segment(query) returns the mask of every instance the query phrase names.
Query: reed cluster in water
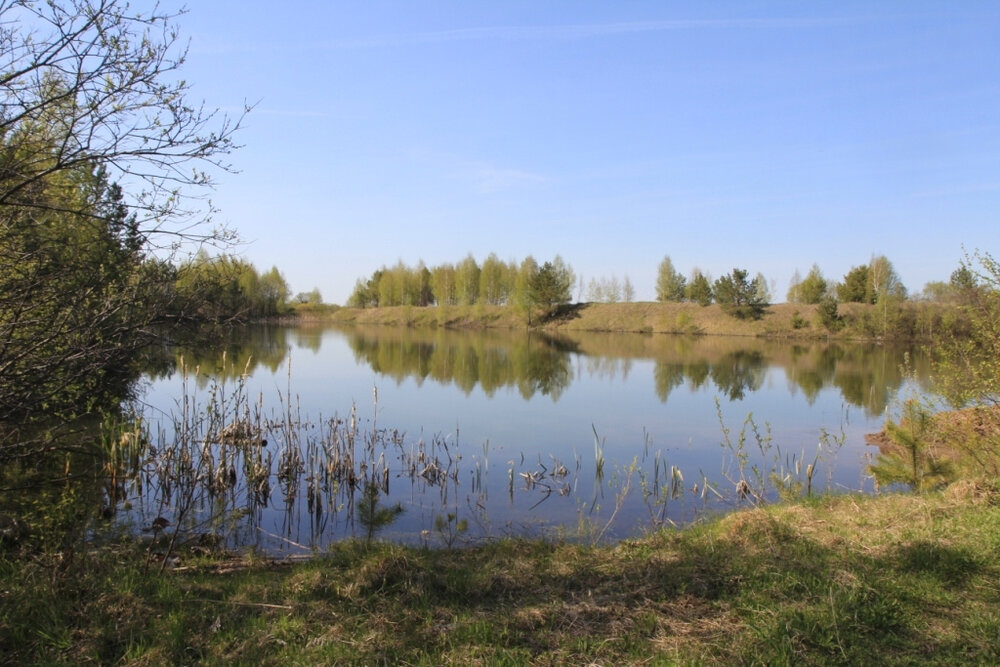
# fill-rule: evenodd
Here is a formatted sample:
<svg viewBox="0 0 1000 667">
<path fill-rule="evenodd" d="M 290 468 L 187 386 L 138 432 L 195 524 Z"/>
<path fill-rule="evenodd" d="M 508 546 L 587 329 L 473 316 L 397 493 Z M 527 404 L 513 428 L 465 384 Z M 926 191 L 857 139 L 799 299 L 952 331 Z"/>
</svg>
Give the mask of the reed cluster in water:
<svg viewBox="0 0 1000 667">
<path fill-rule="evenodd" d="M 463 453 L 456 430 L 453 436 L 408 437 L 404 432 L 378 424 L 378 390 L 374 389 L 372 418 L 362 418 L 355 404 L 345 415 L 313 421 L 302 415 L 289 378 L 287 391 L 278 393 L 277 409 L 267 412 L 263 395 L 251 396 L 247 389 L 247 374 L 224 375 L 206 386 L 206 396 L 200 401 L 191 382 L 201 370 L 182 366 L 182 389 L 176 411 L 159 421 L 147 414 L 138 414 L 106 435 L 106 509 L 168 541 L 168 553 L 177 539 L 207 539 L 234 547 L 260 544 L 262 535 L 277 543 L 309 550 L 345 536 L 371 538 L 411 508 L 431 515 L 423 530 L 412 525 L 393 539 L 429 542 L 434 533 L 449 547 L 460 537 L 469 540 L 490 536 L 490 514 L 499 506 L 489 500 L 490 443 L 485 441 L 468 471 L 462 469 Z M 841 441 L 825 435 L 810 463 L 804 453 L 786 456 L 750 415 L 734 438 L 719 412 L 724 458 L 719 476 L 699 472 L 687 487 L 684 472 L 645 436 L 641 452 L 627 466 L 606 460 L 605 441 L 594 426 L 594 461 L 585 461 L 576 452 L 569 468 L 554 455 L 509 459 L 506 471 L 507 515 L 518 505 L 528 514 L 553 497 L 568 497 L 577 506 L 577 539 L 601 541 L 621 516 L 645 517 L 646 529 L 674 524 L 677 503 L 698 506 L 761 503 L 777 497 L 813 493 L 813 477 L 820 461 L 834 456 Z M 268 531 L 262 521 L 265 512 L 281 514 L 281 536 Z M 469 482 L 463 505 L 459 489 L 467 475 Z M 467 534 L 470 518 L 480 527 L 477 534 Z M 307 519 L 308 540 L 296 537 Z M 516 521 L 507 521 L 508 532 L 517 532 Z M 593 469 L 592 486 L 584 471 Z M 589 501 L 577 496 L 593 492 Z"/>
</svg>

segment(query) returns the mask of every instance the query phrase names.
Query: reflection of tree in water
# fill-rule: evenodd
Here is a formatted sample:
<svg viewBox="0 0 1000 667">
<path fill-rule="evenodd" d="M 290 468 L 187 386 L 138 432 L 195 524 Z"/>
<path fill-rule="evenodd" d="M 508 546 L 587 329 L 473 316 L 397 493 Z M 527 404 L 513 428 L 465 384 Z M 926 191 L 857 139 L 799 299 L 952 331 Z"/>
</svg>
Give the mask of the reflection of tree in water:
<svg viewBox="0 0 1000 667">
<path fill-rule="evenodd" d="M 555 402 L 572 381 L 573 375 L 568 352 L 560 349 L 550 342 L 543 341 L 530 345 L 525 345 L 518 355 L 515 367 L 519 369 L 517 385 L 522 396 L 527 400 L 537 392 L 551 397 Z"/>
<path fill-rule="evenodd" d="M 730 400 L 742 400 L 747 392 L 755 392 L 762 386 L 768 361 L 760 351 L 754 351 L 740 350 L 726 355 L 718 361 L 712 364 L 710 373 L 714 383 L 719 390 L 727 394 Z"/>
<path fill-rule="evenodd" d="M 739 400 L 761 387 L 768 366 L 783 368 L 790 387 L 800 389 L 811 404 L 824 388 L 836 387 L 848 404 L 863 408 L 868 415 L 881 415 L 907 376 L 903 369 L 904 349 L 890 346 L 854 344 L 789 343 L 733 338 L 571 333 L 572 339 L 536 333 L 496 331 L 457 331 L 444 329 L 358 328 L 343 330 L 357 361 L 398 382 L 414 378 L 418 384 L 429 378 L 441 384 L 454 384 L 468 394 L 478 387 L 489 397 L 502 388 L 516 388 L 526 400 L 539 393 L 558 400 L 574 378 L 571 357 L 577 355 L 583 372 L 610 379 L 627 376 L 635 359 L 654 359 L 655 394 L 664 403 L 672 391 L 686 381 L 692 391 L 702 390 L 709 381 L 730 400 Z M 181 355 L 189 369 L 200 364 L 203 377 L 217 372 L 217 378 L 233 379 L 242 373 L 249 358 L 251 372 L 260 366 L 276 371 L 288 352 L 289 341 L 318 349 L 323 327 L 254 326 L 202 335 L 198 341 L 151 349 L 146 374 L 155 379 L 176 374 Z M 928 375 L 928 356 L 910 353 L 910 362 L 918 378 Z M 226 368 L 221 368 L 224 351 Z"/>
<path fill-rule="evenodd" d="M 762 384 L 768 362 L 767 358 L 759 351 L 737 350 L 723 355 L 716 360 L 698 359 L 686 364 L 668 361 L 658 361 L 654 368 L 654 379 L 657 396 L 662 402 L 666 402 L 671 391 L 682 384 L 686 376 L 693 390 L 703 386 L 710 376 L 718 390 L 726 394 L 730 400 L 742 400 L 746 393 L 758 390 Z"/>
<path fill-rule="evenodd" d="M 213 328 L 191 333 L 149 351 L 144 372 L 154 380 L 170 377 L 180 370 L 182 358 L 184 367 L 190 370 L 199 367 L 201 371 L 196 379 L 197 385 L 202 389 L 214 378 L 218 380 L 231 380 L 239 377 L 246 372 L 251 374 L 261 366 L 275 373 L 285 359 L 289 350 L 287 338 L 288 328 L 272 325 L 255 325 L 235 328 Z"/>
<path fill-rule="evenodd" d="M 839 388 L 846 401 L 850 404 L 864 408 L 867 415 L 874 416 L 883 413 L 889 402 L 894 389 L 898 388 L 902 382 L 902 374 L 895 362 L 890 363 L 886 358 L 884 349 L 860 354 L 856 353 L 848 353 L 838 366 L 833 378 L 834 385 Z"/>
<path fill-rule="evenodd" d="M 293 329 L 295 346 L 296 348 L 307 349 L 317 354 L 321 347 L 324 328 L 320 326 L 301 326 Z"/>
<path fill-rule="evenodd" d="M 864 409 L 867 415 L 872 416 L 883 414 L 906 378 L 906 370 L 898 353 L 883 346 L 871 346 L 848 348 L 838 362 L 832 383 L 840 389 L 846 401 Z"/>
<path fill-rule="evenodd" d="M 656 362 L 654 369 L 654 380 L 656 393 L 661 402 L 666 402 L 671 391 L 675 388 L 683 384 L 685 376 L 685 368 L 683 364 L 667 362 Z"/>
<path fill-rule="evenodd" d="M 688 384 L 692 391 L 698 390 L 705 385 L 708 381 L 710 374 L 711 367 L 707 360 L 702 359 L 693 362 L 685 366 L 688 379 Z"/>
<path fill-rule="evenodd" d="M 831 384 L 834 376 L 838 360 L 843 357 L 843 349 L 837 345 L 821 346 L 808 346 L 795 345 L 792 349 L 792 363 L 786 367 L 786 372 L 791 388 L 801 388 L 809 405 L 813 404 L 820 391 Z"/>
<path fill-rule="evenodd" d="M 788 344 L 765 341 L 749 341 L 710 339 L 705 338 L 666 343 L 649 353 L 656 359 L 654 370 L 655 391 L 659 399 L 665 402 L 672 391 L 686 380 L 692 390 L 700 389 L 710 379 L 717 389 L 733 400 L 739 400 L 762 386 L 767 368 L 771 366 L 784 368 L 790 388 L 801 390 L 811 404 L 824 388 L 836 387 L 847 404 L 863 408 L 869 416 L 881 414 L 907 377 L 903 368 L 904 348 L 857 344 Z M 909 351 L 910 366 L 918 379 L 929 374 L 927 355 L 918 355 Z"/>
<path fill-rule="evenodd" d="M 622 359 L 618 358 L 602 357 L 587 357 L 585 361 L 587 372 L 591 377 L 595 376 L 599 378 L 613 379 L 620 378 L 626 381 L 633 365 L 633 360 L 629 358 Z"/>
<path fill-rule="evenodd" d="M 452 382 L 468 394 L 478 386 L 490 397 L 501 387 L 516 387 L 526 399 L 538 393 L 557 399 L 574 378 L 570 363 L 570 348 L 558 340 L 545 336 L 531 335 L 491 336 L 450 332 L 379 331 L 349 330 L 347 337 L 356 359 L 370 365 L 377 372 L 402 382 L 405 378 L 416 378 L 419 382 L 428 377 L 443 384 Z"/>
</svg>

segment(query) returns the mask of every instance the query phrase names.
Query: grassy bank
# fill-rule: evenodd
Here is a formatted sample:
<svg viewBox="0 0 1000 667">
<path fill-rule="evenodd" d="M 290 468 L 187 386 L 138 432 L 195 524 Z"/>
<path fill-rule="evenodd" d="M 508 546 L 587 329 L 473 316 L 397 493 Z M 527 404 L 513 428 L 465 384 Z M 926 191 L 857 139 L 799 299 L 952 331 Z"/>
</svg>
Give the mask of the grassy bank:
<svg viewBox="0 0 1000 667">
<path fill-rule="evenodd" d="M 939 304 L 912 302 L 894 305 L 892 311 L 868 304 L 840 304 L 840 324 L 834 331 L 822 324 L 817 305 L 777 304 L 769 307 L 759 320 L 745 320 L 726 315 L 718 304 L 704 307 L 691 303 L 663 303 L 641 302 L 607 304 L 602 303 L 565 305 L 547 321 L 537 325 L 547 330 L 728 335 L 797 338 L 839 338 L 850 339 L 897 338 L 929 338 L 954 324 L 957 315 L 955 309 Z M 421 327 L 525 329 L 527 325 L 524 315 L 509 307 L 478 305 L 474 306 L 424 307 L 403 306 L 365 309 L 340 308 L 327 315 L 327 321 L 347 324 Z"/>
<path fill-rule="evenodd" d="M 1000 655 L 1000 492 L 982 485 L 965 482 L 925 496 L 837 497 L 743 511 L 690 529 L 659 533 L 606 548 L 511 540 L 463 550 L 421 550 L 383 544 L 346 543 L 309 562 L 290 564 L 262 560 L 202 560 L 189 554 L 163 576 L 144 572 L 144 557 L 127 544 L 69 558 L 0 556 L 0 657 L 9 663 L 101 663 L 424 664 L 544 664 L 700 662 L 804 664 L 881 662 L 996 663 Z"/>
</svg>

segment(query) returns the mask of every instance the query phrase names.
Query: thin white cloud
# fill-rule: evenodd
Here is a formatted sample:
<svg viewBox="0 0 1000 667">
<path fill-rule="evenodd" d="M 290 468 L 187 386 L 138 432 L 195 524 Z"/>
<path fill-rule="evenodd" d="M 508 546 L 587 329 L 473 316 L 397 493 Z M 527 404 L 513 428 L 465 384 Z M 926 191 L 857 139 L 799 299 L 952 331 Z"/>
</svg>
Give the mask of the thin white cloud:
<svg viewBox="0 0 1000 667">
<path fill-rule="evenodd" d="M 544 176 L 530 171 L 498 167 L 484 163 L 474 163 L 468 171 L 478 191 L 483 194 L 490 194 L 502 191 L 541 183 L 546 180 Z"/>
<path fill-rule="evenodd" d="M 407 159 L 420 165 L 423 170 L 429 173 L 437 173 L 438 177 L 466 184 L 477 194 L 491 194 L 499 192 L 536 186 L 548 182 L 549 178 L 541 173 L 524 169 L 501 166 L 482 159 L 473 159 L 446 152 L 415 150 L 407 153 Z"/>
</svg>

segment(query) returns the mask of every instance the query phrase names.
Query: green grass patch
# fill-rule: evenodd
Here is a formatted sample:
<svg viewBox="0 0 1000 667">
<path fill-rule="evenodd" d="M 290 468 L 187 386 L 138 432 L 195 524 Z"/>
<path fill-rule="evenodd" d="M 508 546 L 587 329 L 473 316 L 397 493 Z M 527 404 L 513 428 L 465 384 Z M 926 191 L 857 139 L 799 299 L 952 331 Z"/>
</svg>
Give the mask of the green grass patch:
<svg viewBox="0 0 1000 667">
<path fill-rule="evenodd" d="M 311 561 L 292 564 L 261 559 L 205 559 L 182 554 L 180 566 L 161 575 L 145 568 L 143 551 L 127 544 L 69 555 L 3 552 L 0 559 L 0 656 L 13 663 L 363 663 L 466 664 L 701 662 L 804 664 L 886 662 L 990 663 L 1000 660 L 1000 495 L 991 487 L 963 482 L 936 494 L 873 497 L 840 496 L 745 511 L 683 530 L 658 532 L 608 548 L 524 540 L 505 540 L 465 550 L 432 550 L 377 543 L 344 542 Z"/>
</svg>

